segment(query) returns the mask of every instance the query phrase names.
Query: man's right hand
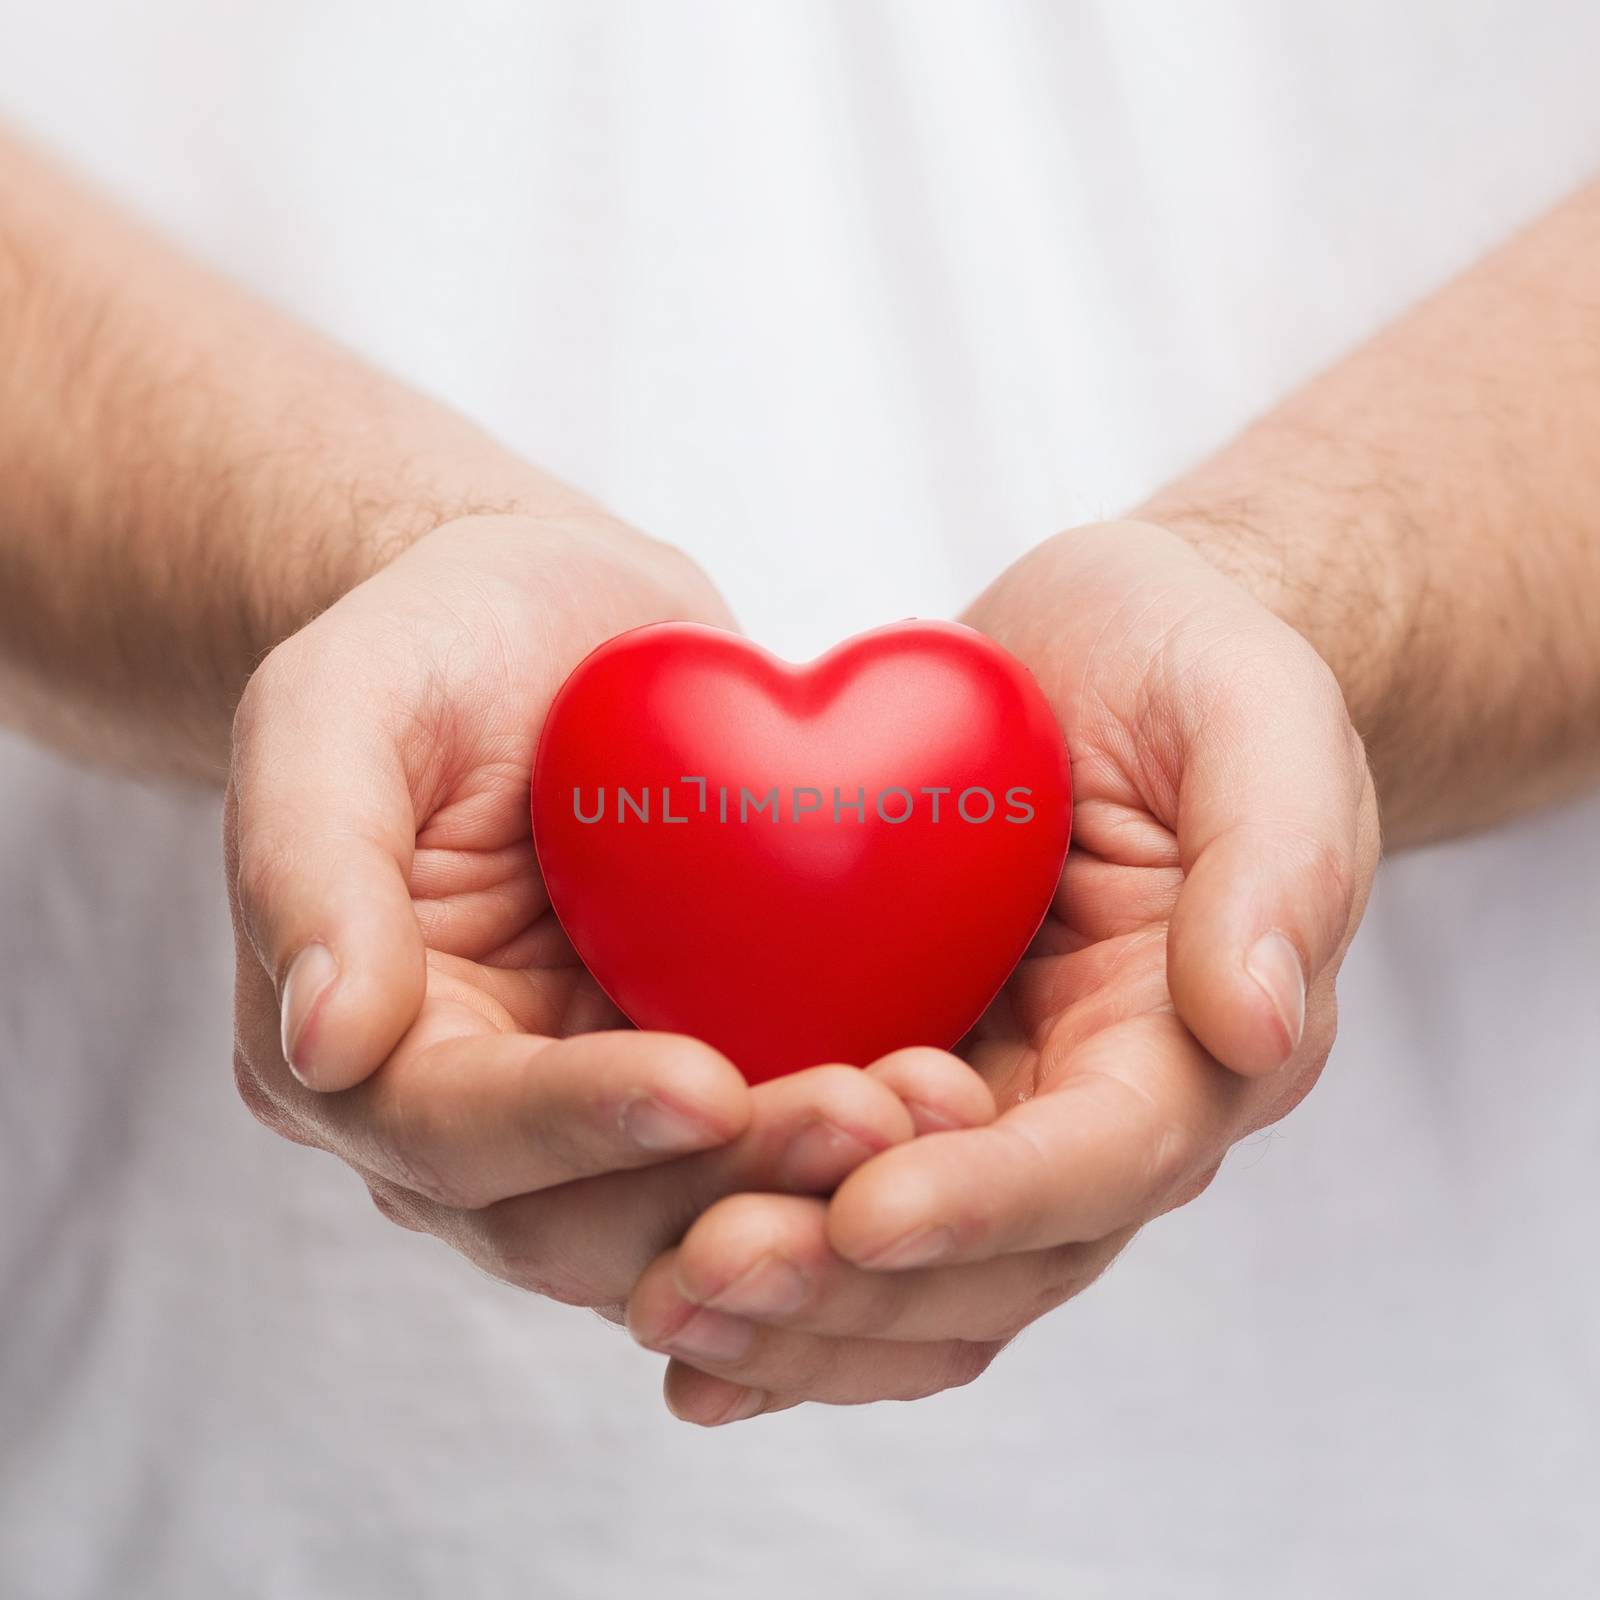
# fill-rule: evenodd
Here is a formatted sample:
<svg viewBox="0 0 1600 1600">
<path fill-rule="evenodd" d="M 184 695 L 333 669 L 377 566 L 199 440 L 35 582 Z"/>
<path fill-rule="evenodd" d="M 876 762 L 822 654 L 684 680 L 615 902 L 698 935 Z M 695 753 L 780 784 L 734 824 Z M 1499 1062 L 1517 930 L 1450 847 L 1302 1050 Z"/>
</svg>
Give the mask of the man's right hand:
<svg viewBox="0 0 1600 1600">
<path fill-rule="evenodd" d="M 236 1067 L 240 1092 L 258 1119 L 289 1138 L 336 1153 L 366 1181 L 381 1212 L 405 1226 L 435 1233 L 494 1274 L 560 1299 L 609 1309 L 625 1299 L 644 1266 L 716 1198 L 743 1189 L 825 1194 L 867 1157 L 926 1128 L 975 1125 L 993 1115 L 989 1092 L 965 1069 L 931 1052 L 903 1052 L 870 1073 L 826 1065 L 750 1091 L 732 1062 L 693 1039 L 632 1031 L 584 972 L 546 902 L 529 838 L 528 783 L 537 735 L 555 690 L 586 652 L 622 629 L 672 617 L 730 626 L 718 596 L 688 559 L 596 513 L 580 510 L 559 518 L 473 517 L 439 527 L 275 650 L 254 674 L 238 711 L 226 814 L 226 850 L 237 946 Z M 671 916 L 671 907 L 641 906 L 640 916 Z"/>
</svg>

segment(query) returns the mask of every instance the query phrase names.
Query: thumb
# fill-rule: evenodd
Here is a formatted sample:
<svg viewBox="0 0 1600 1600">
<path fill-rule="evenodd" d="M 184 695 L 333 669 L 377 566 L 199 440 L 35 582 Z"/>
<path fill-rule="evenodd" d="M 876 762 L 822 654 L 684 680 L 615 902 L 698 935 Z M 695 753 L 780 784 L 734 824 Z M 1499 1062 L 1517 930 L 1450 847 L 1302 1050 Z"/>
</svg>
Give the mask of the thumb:
<svg viewBox="0 0 1600 1600">
<path fill-rule="evenodd" d="M 270 658 L 253 680 L 238 714 L 225 821 L 229 879 L 239 933 L 247 940 L 277 995 L 283 1056 L 299 1080 L 315 1090 L 344 1089 L 367 1078 L 390 1053 L 421 1010 L 426 974 L 424 945 L 407 884 L 415 839 L 415 811 L 400 755 L 375 718 L 347 705 L 339 695 L 308 693 L 304 685 L 286 683 Z"/>
<path fill-rule="evenodd" d="M 1178 803 L 1178 839 L 1185 874 L 1168 933 L 1168 979 L 1179 1015 L 1208 1051 L 1231 1069 L 1249 1076 L 1282 1066 L 1299 1046 L 1306 1029 L 1307 1000 L 1322 975 L 1335 968 L 1352 931 L 1377 854 L 1376 813 L 1366 763 L 1336 681 L 1321 660 L 1282 624 L 1294 649 L 1273 651 L 1273 670 L 1233 682 L 1189 732 Z"/>
</svg>

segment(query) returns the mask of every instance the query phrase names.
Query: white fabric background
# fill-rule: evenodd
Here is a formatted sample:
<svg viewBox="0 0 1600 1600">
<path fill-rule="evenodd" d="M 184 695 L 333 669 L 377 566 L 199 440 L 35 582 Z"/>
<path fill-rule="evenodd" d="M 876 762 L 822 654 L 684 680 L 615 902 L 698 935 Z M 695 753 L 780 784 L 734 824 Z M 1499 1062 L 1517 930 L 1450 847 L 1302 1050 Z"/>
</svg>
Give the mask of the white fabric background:
<svg viewBox="0 0 1600 1600">
<path fill-rule="evenodd" d="M 1344 985 L 1344 1035 L 1321 1088 L 1285 1125 L 1240 1150 L 1202 1201 L 1150 1229 L 1100 1287 L 1031 1331 L 973 1388 L 915 1406 L 801 1411 L 708 1435 L 671 1422 L 657 1402 L 658 1363 L 590 1316 L 523 1298 L 382 1221 L 342 1167 L 266 1136 L 234 1099 L 228 1066 L 230 963 L 211 804 L 81 773 L 8 739 L 0 760 L 0 1592 L 17 1600 L 498 1596 L 1099 1596 L 1581 1595 L 1600 1583 L 1600 1276 L 1593 1247 L 1600 1206 L 1600 802 L 1388 866 Z M 1063 524 L 1122 508 L 1593 171 L 1600 153 L 1600 11 L 1573 4 L 648 4 L 0 3 L 0 108 L 200 250 L 703 558 L 757 638 L 797 656 L 889 617 L 951 613 L 1006 561 Z"/>
</svg>

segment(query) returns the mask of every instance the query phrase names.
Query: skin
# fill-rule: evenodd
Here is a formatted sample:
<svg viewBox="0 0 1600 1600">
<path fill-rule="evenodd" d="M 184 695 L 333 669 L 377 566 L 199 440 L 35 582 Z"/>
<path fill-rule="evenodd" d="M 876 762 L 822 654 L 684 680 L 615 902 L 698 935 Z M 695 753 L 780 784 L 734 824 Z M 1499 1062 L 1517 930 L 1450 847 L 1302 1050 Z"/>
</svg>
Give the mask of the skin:
<svg viewBox="0 0 1600 1600">
<path fill-rule="evenodd" d="M 1281 1117 L 1311 1088 L 1334 1036 L 1334 977 L 1369 888 L 1377 847 L 1374 781 L 1389 849 L 1475 830 L 1588 787 L 1600 773 L 1600 300 L 1600 187 L 1589 187 L 1503 247 L 1140 508 L 1141 522 L 1060 536 L 1026 557 L 979 600 L 968 619 L 1017 651 L 1053 696 L 1074 755 L 1078 831 L 1051 922 L 996 1009 L 962 1050 L 994 1093 L 1000 1115 L 981 1130 L 938 1135 L 873 1158 L 844 1182 L 831 1202 L 740 1195 L 715 1205 L 644 1275 L 629 1304 L 629 1326 L 646 1347 L 671 1352 L 665 1398 L 680 1417 L 715 1425 L 813 1400 L 847 1402 L 927 1394 L 974 1378 L 1020 1329 L 1092 1282 L 1140 1225 L 1199 1194 L 1238 1138 Z M 1287 932 L 1308 977 L 1304 1027 L 1292 1047 L 1240 973 L 1240 951 L 1263 926 Z"/>
<path fill-rule="evenodd" d="M 824 1193 L 863 1159 L 926 1128 L 968 1125 L 993 1109 L 969 1073 L 942 1062 L 858 1071 L 829 1065 L 752 1093 L 732 1065 L 698 1042 L 629 1031 L 584 976 L 546 906 L 528 841 L 526 786 L 535 735 L 553 690 L 588 649 L 623 628 L 668 617 L 731 624 L 716 590 L 686 557 L 630 528 L 436 403 L 410 391 L 181 256 L 14 140 L 0 139 L 0 649 L 0 716 L 74 755 L 154 775 L 226 786 L 225 845 L 238 958 L 235 1073 L 244 1102 L 273 1131 L 344 1159 L 395 1223 L 431 1232 L 508 1281 L 616 1315 L 642 1268 L 713 1200 L 738 1188 Z"/>
<path fill-rule="evenodd" d="M 1030 663 L 1060 716 L 1074 760 L 1075 840 L 1053 908 L 1032 950 L 961 1053 L 992 1093 L 1000 1115 L 980 1129 L 933 1134 L 867 1161 L 827 1201 L 739 1194 L 714 1205 L 643 1276 L 628 1304 L 629 1328 L 643 1345 L 672 1353 L 667 1402 L 687 1419 L 718 1423 L 811 1399 L 839 1403 L 922 1396 L 976 1377 L 1019 1329 L 1094 1281 L 1142 1224 L 1200 1194 L 1237 1140 L 1285 1115 L 1311 1088 L 1334 1040 L 1334 977 L 1360 917 L 1378 857 L 1378 816 L 1371 776 L 1332 672 L 1303 639 L 1168 531 L 1129 522 L 1078 530 L 1035 550 L 983 596 L 967 618 Z"/>
<path fill-rule="evenodd" d="M 482 434 L 179 257 L 15 144 L 0 144 L 0 709 L 12 724 L 92 758 L 226 785 L 228 879 L 238 938 L 237 1081 L 268 1127 L 344 1159 L 395 1223 L 431 1233 L 512 1283 L 622 1317 L 643 1345 L 670 1352 L 666 1398 L 679 1415 L 711 1424 L 794 1405 L 923 1395 L 975 1377 L 1017 1330 L 1090 1283 L 1144 1222 L 1200 1194 L 1237 1138 L 1284 1115 L 1311 1087 L 1334 1038 L 1334 982 L 1377 864 L 1379 795 L 1391 839 L 1413 842 L 1484 824 L 1581 787 L 1600 767 L 1600 633 L 1586 623 L 1600 582 L 1599 343 L 1600 197 L 1579 196 L 1123 522 L 1058 535 L 1001 577 L 968 616 L 1031 666 L 1057 709 L 1074 756 L 1078 829 L 1056 904 L 1034 949 L 960 1055 L 903 1050 L 864 1070 L 827 1065 L 754 1090 L 702 1043 L 620 1029 L 553 925 L 527 844 L 525 786 L 534 737 L 555 686 L 593 644 L 624 627 L 667 617 L 727 621 L 700 572 Z"/>
<path fill-rule="evenodd" d="M 238 940 L 236 1077 L 247 1104 L 274 1131 L 335 1153 L 357 1170 L 390 1220 L 437 1236 L 506 1281 L 614 1315 L 646 1264 L 715 1198 L 747 1188 L 825 1194 L 862 1161 L 928 1126 L 965 1126 L 993 1112 L 980 1086 L 954 1062 L 884 1063 L 869 1073 L 827 1064 L 751 1091 L 731 1063 L 695 1039 L 631 1031 L 584 972 L 550 911 L 529 844 L 527 782 L 543 712 L 566 674 L 596 644 L 627 627 L 668 617 L 728 623 L 711 589 L 681 557 L 590 516 L 574 520 L 479 518 L 438 528 L 274 651 L 252 677 L 237 714 L 224 828 Z"/>
<path fill-rule="evenodd" d="M 270 650 L 431 529 L 477 513 L 593 518 L 598 527 L 616 526 L 582 495 L 518 458 L 449 409 L 414 393 L 180 254 L 0 130 L 0 611 L 0 710 L 7 722 L 79 757 L 148 774 L 219 785 L 227 775 L 233 714 L 248 677 Z"/>
</svg>

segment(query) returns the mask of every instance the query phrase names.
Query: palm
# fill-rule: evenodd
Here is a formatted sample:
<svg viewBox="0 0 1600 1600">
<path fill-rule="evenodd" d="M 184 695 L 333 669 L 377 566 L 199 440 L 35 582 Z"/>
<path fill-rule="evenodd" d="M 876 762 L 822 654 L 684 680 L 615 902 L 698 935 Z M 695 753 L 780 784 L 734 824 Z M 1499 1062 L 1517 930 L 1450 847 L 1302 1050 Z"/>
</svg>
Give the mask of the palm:
<svg viewBox="0 0 1600 1600">
<path fill-rule="evenodd" d="M 550 909 L 531 846 L 528 789 L 537 736 L 553 694 L 572 667 L 604 638 L 631 626 L 673 615 L 727 621 L 716 598 L 677 557 L 648 550 L 641 561 L 636 539 L 616 556 L 608 527 L 582 526 L 572 538 L 547 526 L 493 517 L 478 529 L 458 523 L 438 549 L 413 550 L 372 583 L 365 625 L 378 635 L 377 649 L 404 668 L 390 692 L 394 738 L 415 807 L 415 848 L 408 883 L 430 964 L 427 993 L 417 1026 L 421 1044 L 449 1035 L 517 1031 L 558 1036 L 621 1023 L 623 1019 L 586 973 Z M 539 542 L 539 566 L 531 569 L 524 545 Z"/>
<path fill-rule="evenodd" d="M 1018 1330 L 1091 1283 L 1143 1223 L 1200 1192 L 1237 1138 L 1282 1114 L 1316 1077 L 1333 1036 L 1333 979 L 1362 907 L 1376 858 L 1376 815 L 1369 775 L 1335 681 L 1308 644 L 1185 544 L 1157 527 L 1126 523 L 1079 530 L 1040 546 L 982 595 L 966 618 L 1029 666 L 1051 703 L 1072 755 L 1076 810 L 1073 845 L 1051 909 L 1025 958 L 959 1051 L 993 1090 L 998 1117 L 888 1149 L 849 1174 L 824 1210 L 753 1199 L 710 1210 L 634 1290 L 630 1322 L 650 1333 L 677 1283 L 724 1287 L 710 1304 L 750 1316 L 763 1326 L 752 1352 L 732 1364 L 679 1359 L 667 1376 L 675 1407 L 714 1420 L 798 1402 L 917 1396 L 971 1380 Z M 799 1310 L 743 1305 L 735 1297 L 762 1250 L 807 1267 Z"/>
<path fill-rule="evenodd" d="M 1174 1045 L 1191 1054 L 1200 1049 L 1175 1013 L 1167 978 L 1168 927 L 1184 876 L 1175 820 L 1115 756 L 1115 749 L 1128 747 L 1127 730 L 1119 724 L 1115 740 L 1089 742 L 1083 729 L 1076 740 L 1074 841 L 1055 899 L 1027 955 L 961 1052 L 987 1081 L 1001 1111 L 1068 1086 L 1106 1101 L 1151 1092 L 1140 1080 L 1152 1062 L 1170 1058 Z M 1235 1103 L 1249 1096 L 1249 1084 L 1217 1069 L 1214 1083 L 1220 1095 Z"/>
<path fill-rule="evenodd" d="M 447 1034 L 520 1031 L 556 1036 L 602 1025 L 614 1017 L 583 969 L 550 909 L 531 849 L 526 790 L 534 750 L 527 730 L 511 727 L 467 729 L 457 726 L 448 742 L 455 755 L 432 806 L 418 815 L 416 845 L 409 880 L 413 904 L 428 953 L 430 980 L 418 1025 L 433 1039 Z M 464 704 L 527 706 L 506 684 L 491 682 L 465 685 Z M 526 717 L 530 728 L 540 719 L 536 710 Z"/>
<path fill-rule="evenodd" d="M 1221 1068 L 1180 1018 L 1169 979 L 1170 935 L 1181 892 L 1207 839 L 1223 777 L 1213 751 L 1218 742 L 1238 745 L 1227 780 L 1270 787 L 1274 751 L 1267 732 L 1250 748 L 1260 706 L 1292 711 L 1293 686 L 1308 680 L 1306 646 L 1219 575 L 1173 559 L 1164 536 L 1129 525 L 1043 547 L 979 600 L 969 620 L 1013 649 L 1036 673 L 1057 709 L 1073 760 L 1075 809 L 1072 847 L 1056 897 L 1030 951 L 963 1049 L 1005 1108 L 1066 1087 L 1130 1107 L 1163 1097 L 1179 1061 L 1190 1081 L 1203 1085 L 1208 1118 L 1233 1137 L 1280 1116 L 1310 1089 L 1331 1037 L 1331 1010 L 1289 1070 L 1263 1082 L 1235 1076 Z M 1311 725 L 1323 708 L 1308 705 L 1303 719 Z"/>
<path fill-rule="evenodd" d="M 727 622 L 715 593 L 687 559 L 587 511 L 565 519 L 481 517 L 446 525 L 420 541 L 276 651 L 270 669 L 281 701 L 305 707 L 303 714 L 264 722 L 274 743 L 253 758 L 265 770 L 305 759 L 307 733 L 318 733 L 341 765 L 359 743 L 363 769 L 371 772 L 363 832 L 378 837 L 407 870 L 406 885 L 427 956 L 426 990 L 407 1036 L 408 1054 L 449 1038 L 508 1032 L 562 1035 L 615 1024 L 619 1018 L 582 969 L 549 909 L 530 846 L 528 788 L 537 731 L 565 674 L 597 643 L 626 628 L 669 617 Z M 240 978 L 240 1010 L 252 1030 L 266 1031 L 277 1008 L 269 973 L 245 968 Z"/>
</svg>

